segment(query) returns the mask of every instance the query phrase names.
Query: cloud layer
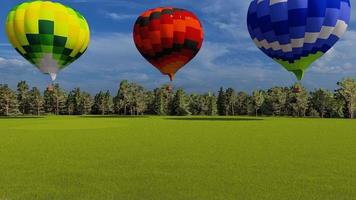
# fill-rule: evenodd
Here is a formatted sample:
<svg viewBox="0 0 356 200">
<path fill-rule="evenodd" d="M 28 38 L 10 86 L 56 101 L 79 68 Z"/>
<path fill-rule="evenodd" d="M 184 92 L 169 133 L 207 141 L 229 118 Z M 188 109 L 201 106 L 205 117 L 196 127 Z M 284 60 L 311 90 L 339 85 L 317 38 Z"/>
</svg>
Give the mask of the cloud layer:
<svg viewBox="0 0 356 200">
<path fill-rule="evenodd" d="M 203 24 L 205 31 L 205 41 L 201 51 L 196 58 L 177 74 L 174 84 L 177 87 L 182 87 L 191 92 L 216 91 L 220 86 L 233 87 L 239 90 L 250 90 L 258 88 L 264 89 L 276 85 L 291 85 L 295 80 L 294 76 L 285 70 L 258 50 L 250 39 L 246 27 L 246 13 L 250 1 L 222 0 L 190 1 L 174 0 L 168 1 L 164 0 L 137 2 L 126 0 L 67 0 L 62 2 L 81 10 L 90 23 L 92 31 L 92 38 L 90 48 L 79 60 L 59 74 L 58 82 L 68 89 L 75 87 L 80 87 L 93 93 L 103 89 L 109 89 L 114 92 L 120 80 L 126 79 L 138 82 L 149 88 L 153 88 L 168 82 L 168 77 L 161 75 L 159 71 L 146 62 L 136 49 L 131 36 L 132 25 L 139 14 L 146 9 L 158 6 L 173 5 L 191 10 L 197 13 Z M 345 76 L 356 75 L 356 54 L 354 53 L 356 44 L 356 16 L 353 14 L 349 31 L 335 47 L 318 61 L 314 63 L 308 72 L 303 82 L 308 88 L 323 87 L 331 89 L 335 88 L 335 82 Z M 49 78 L 43 75 L 35 68 L 25 62 L 6 42 L 5 37 L 0 35 L 0 74 L 2 82 L 7 82 L 14 86 L 18 80 L 27 80 L 32 84 L 44 87 L 49 83 Z M 13 3 L 13 5 L 7 4 L 9 8 L 17 3 Z"/>
</svg>

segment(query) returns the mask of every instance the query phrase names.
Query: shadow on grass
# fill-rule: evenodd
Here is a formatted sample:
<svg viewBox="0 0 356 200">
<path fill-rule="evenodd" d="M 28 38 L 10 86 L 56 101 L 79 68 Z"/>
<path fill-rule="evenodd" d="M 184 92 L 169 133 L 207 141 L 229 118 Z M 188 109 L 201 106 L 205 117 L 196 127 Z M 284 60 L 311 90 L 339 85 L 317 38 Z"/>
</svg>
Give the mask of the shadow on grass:
<svg viewBox="0 0 356 200">
<path fill-rule="evenodd" d="M 0 116 L 0 120 L 13 119 L 41 119 L 45 117 L 41 116 Z"/>
<path fill-rule="evenodd" d="M 164 118 L 167 120 L 172 120 L 189 121 L 260 121 L 264 119 L 256 118 L 250 118 L 226 117 L 174 117 L 172 118 Z"/>
<path fill-rule="evenodd" d="M 79 117 L 86 118 L 103 118 L 101 119 L 110 118 L 116 118 L 120 119 L 125 118 L 148 118 L 148 116 L 132 116 L 116 115 L 89 115 L 87 116 L 83 115 L 85 116 L 81 116 Z"/>
</svg>

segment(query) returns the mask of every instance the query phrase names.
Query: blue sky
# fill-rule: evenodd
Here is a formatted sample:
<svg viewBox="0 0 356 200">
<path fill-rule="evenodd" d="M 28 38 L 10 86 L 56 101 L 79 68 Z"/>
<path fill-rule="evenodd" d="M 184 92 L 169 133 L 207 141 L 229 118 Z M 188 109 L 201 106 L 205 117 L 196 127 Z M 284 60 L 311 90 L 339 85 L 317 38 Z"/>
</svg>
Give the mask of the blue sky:
<svg viewBox="0 0 356 200">
<path fill-rule="evenodd" d="M 88 51 L 76 62 L 58 74 L 57 82 L 68 90 L 78 86 L 92 93 L 102 90 L 110 90 L 115 93 L 119 82 L 124 79 L 137 82 L 151 89 L 168 82 L 168 77 L 162 75 L 146 61 L 142 57 L 135 48 L 132 38 L 132 27 L 138 15 L 147 9 L 160 6 L 170 6 L 184 8 L 196 13 L 202 22 L 205 32 L 205 40 L 202 48 L 197 57 L 177 74 L 174 83 L 174 87 L 181 87 L 190 92 L 216 91 L 220 86 L 232 87 L 238 90 L 250 91 L 254 89 L 265 89 L 277 85 L 289 86 L 295 82 L 295 77 L 258 50 L 249 37 L 246 26 L 246 17 L 249 1 L 231 0 L 203 0 L 199 1 L 185 0 L 84 0 L 60 0 L 58 1 L 76 9 L 86 17 L 91 29 L 91 41 Z M 333 49 L 311 66 L 302 83 L 309 89 L 321 87 L 333 90 L 336 86 L 336 82 L 346 76 L 356 76 L 356 14 L 351 17 L 351 23 L 348 31 Z M 5 32 L 6 13 L 17 4 L 23 2 L 19 0 L 2 0 L 0 11 L 0 83 L 7 83 L 14 88 L 19 80 L 25 80 L 33 86 L 37 86 L 43 89 L 50 83 L 50 78 L 42 74 L 34 67 L 30 65 L 9 45 Z M 356 12 L 356 8 L 352 8 L 352 12 Z"/>
</svg>

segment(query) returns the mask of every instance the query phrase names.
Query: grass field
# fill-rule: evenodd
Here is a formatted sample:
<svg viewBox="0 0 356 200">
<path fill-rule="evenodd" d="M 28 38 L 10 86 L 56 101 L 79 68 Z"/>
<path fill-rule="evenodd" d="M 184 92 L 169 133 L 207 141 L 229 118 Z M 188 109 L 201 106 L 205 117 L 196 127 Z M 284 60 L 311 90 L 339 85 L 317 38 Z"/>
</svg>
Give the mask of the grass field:
<svg viewBox="0 0 356 200">
<path fill-rule="evenodd" d="M 136 118 L 114 117 L 89 117 L 63 117 L 0 119 L 0 200 L 70 200 L 74 199 L 87 200 L 237 200 L 345 200 L 356 199 L 356 121 L 346 120 L 299 119 L 275 118 L 182 118 L 148 117 Z"/>
</svg>

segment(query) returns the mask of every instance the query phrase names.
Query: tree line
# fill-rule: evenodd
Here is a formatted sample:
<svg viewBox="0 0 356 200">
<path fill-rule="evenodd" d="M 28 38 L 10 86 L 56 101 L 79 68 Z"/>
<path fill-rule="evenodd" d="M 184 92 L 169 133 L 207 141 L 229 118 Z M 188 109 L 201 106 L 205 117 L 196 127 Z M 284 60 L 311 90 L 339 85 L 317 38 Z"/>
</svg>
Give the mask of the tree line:
<svg viewBox="0 0 356 200">
<path fill-rule="evenodd" d="M 296 85 L 289 87 L 273 87 L 267 90 L 255 90 L 250 94 L 243 91 L 236 92 L 233 88 L 221 89 L 216 93 L 211 93 L 199 94 L 195 93 L 187 94 L 182 88 L 172 92 L 167 85 L 152 90 L 148 90 L 136 83 L 131 83 L 125 80 L 121 82 L 117 92 L 114 97 L 109 91 L 101 91 L 94 96 L 78 88 L 76 88 L 71 91 L 67 92 L 57 84 L 41 93 L 39 89 L 35 87 L 30 88 L 28 84 L 24 81 L 19 82 L 16 90 L 12 90 L 7 84 L 0 84 L 0 115 L 5 116 L 28 115 L 45 115 L 49 114 L 62 115 L 110 115 L 114 114 L 123 115 L 167 115 L 180 116 L 195 115 L 216 116 L 214 115 L 227 116 L 249 115 L 258 116 L 282 116 L 305 117 L 336 118 L 355 118 L 354 114 L 356 109 L 356 80 L 353 78 L 346 78 L 337 83 L 338 89 L 333 91 L 322 89 L 316 89 L 312 91 L 308 91 L 300 85 Z M 298 92 L 293 92 L 293 89 L 297 86 L 302 89 Z"/>
</svg>

